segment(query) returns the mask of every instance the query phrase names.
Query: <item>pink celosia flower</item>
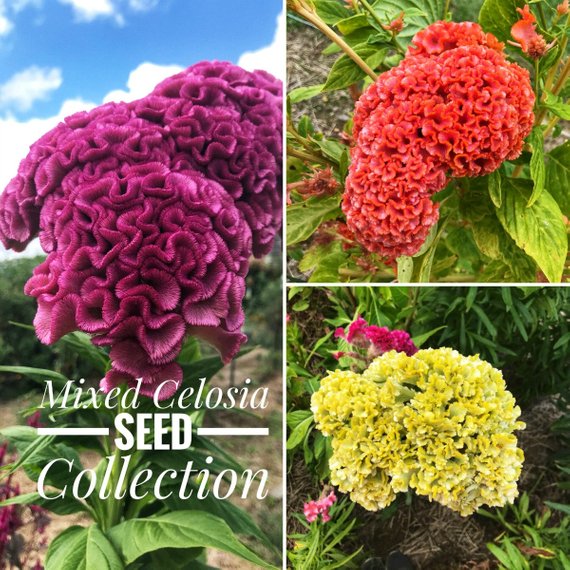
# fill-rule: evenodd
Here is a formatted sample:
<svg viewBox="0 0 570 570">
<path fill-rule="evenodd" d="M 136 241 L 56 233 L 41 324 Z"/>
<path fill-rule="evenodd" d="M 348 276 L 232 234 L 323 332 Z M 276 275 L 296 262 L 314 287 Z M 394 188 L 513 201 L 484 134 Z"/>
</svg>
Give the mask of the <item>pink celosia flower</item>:
<svg viewBox="0 0 570 570">
<path fill-rule="evenodd" d="M 343 339 L 357 347 L 368 351 L 368 357 L 373 358 L 388 351 L 393 350 L 400 352 L 404 352 L 409 356 L 415 354 L 418 350 L 408 333 L 402 330 L 391 330 L 386 327 L 382 327 L 375 325 L 369 325 L 363 317 L 358 317 L 354 322 L 349 325 L 345 335 L 343 328 L 338 328 L 335 333 L 335 337 Z M 362 358 L 362 356 L 355 352 L 351 353 L 338 352 L 333 354 L 333 357 L 338 358 L 345 355 L 355 358 Z"/>
<path fill-rule="evenodd" d="M 430 197 L 447 184 L 447 176 L 477 176 L 492 173 L 504 160 L 516 158 L 521 152 L 524 139 L 532 129 L 534 96 L 527 71 L 505 59 L 501 45 L 491 34 L 485 34 L 476 23 L 437 22 L 416 35 L 406 57 L 399 65 L 384 73 L 363 93 L 355 108 L 353 133 L 355 141 L 342 207 L 347 219 L 347 225 L 357 240 L 369 250 L 383 255 L 390 261 L 402 255 L 412 255 L 418 251 L 438 217 L 438 205 Z"/>
<path fill-rule="evenodd" d="M 557 5 L 556 9 L 559 16 L 561 16 L 565 15 L 570 11 L 569 0 L 564 0 L 564 1 Z"/>
<path fill-rule="evenodd" d="M 311 523 L 315 521 L 318 517 L 320 511 L 318 506 L 315 501 L 310 501 L 305 503 L 304 502 L 304 507 L 303 512 L 307 522 Z"/>
<path fill-rule="evenodd" d="M 304 507 L 303 511 L 307 522 L 311 523 L 317 520 L 320 514 L 323 524 L 331 520 L 329 510 L 332 505 L 336 502 L 337 498 L 333 490 L 331 492 L 316 501 L 311 500 L 311 501 L 304 503 Z"/>
<path fill-rule="evenodd" d="M 264 72 L 249 73 L 229 63 L 202 62 L 160 83 L 148 97 L 131 103 L 109 103 L 91 111 L 74 114 L 35 143 L 0 199 L 0 238 L 6 247 L 21 251 L 37 234 L 48 257 L 35 270 L 24 291 L 38 299 L 38 311 L 34 323 L 40 341 L 51 344 L 70 331 L 79 330 L 92 334 L 94 344 L 109 346 L 112 367 L 101 384 L 106 389 L 143 378 L 143 393 L 150 396 L 161 381 L 174 380 L 162 397 L 173 394 L 182 379 L 182 370 L 175 361 L 186 334 L 196 335 L 217 347 L 226 363 L 235 355 L 246 338 L 241 332 L 243 321 L 242 302 L 250 255 L 261 256 L 270 250 L 281 219 L 281 87 L 279 82 Z"/>
</svg>

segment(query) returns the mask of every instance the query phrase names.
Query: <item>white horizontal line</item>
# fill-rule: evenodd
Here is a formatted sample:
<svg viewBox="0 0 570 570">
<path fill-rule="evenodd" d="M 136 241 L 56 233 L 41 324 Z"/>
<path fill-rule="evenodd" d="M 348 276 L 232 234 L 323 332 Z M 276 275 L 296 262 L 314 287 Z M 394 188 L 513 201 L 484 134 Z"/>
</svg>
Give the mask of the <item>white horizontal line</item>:
<svg viewBox="0 0 570 570">
<path fill-rule="evenodd" d="M 41 428 L 40 426 L 37 430 L 38 435 L 51 435 L 56 436 L 60 435 L 77 436 L 85 436 L 92 435 L 96 436 L 101 435 L 109 435 L 110 431 L 109 428 Z"/>
<path fill-rule="evenodd" d="M 197 434 L 203 436 L 265 436 L 269 435 L 269 428 L 210 428 L 198 427 Z M 38 435 L 48 435 L 59 436 L 63 435 L 72 436 L 89 436 L 87 435 L 97 436 L 101 435 L 108 436 L 110 432 L 109 428 L 37 428 Z"/>
<path fill-rule="evenodd" d="M 197 427 L 197 434 L 203 436 L 257 436 L 265 436 L 269 435 L 269 428 L 211 428 Z"/>
</svg>

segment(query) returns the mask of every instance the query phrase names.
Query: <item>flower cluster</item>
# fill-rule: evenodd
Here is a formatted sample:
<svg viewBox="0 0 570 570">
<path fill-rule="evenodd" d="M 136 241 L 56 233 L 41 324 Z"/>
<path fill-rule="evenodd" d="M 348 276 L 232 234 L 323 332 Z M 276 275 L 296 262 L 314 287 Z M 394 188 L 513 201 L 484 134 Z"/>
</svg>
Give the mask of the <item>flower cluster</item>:
<svg viewBox="0 0 570 570">
<path fill-rule="evenodd" d="M 456 177 L 485 175 L 497 169 L 504 160 L 516 158 L 522 150 L 523 140 L 532 129 L 534 96 L 527 71 L 504 58 L 503 45 L 491 34 L 486 34 L 474 23 L 437 22 L 416 34 L 406 56 L 399 65 L 384 73 L 363 93 L 355 108 L 353 133 L 355 142 L 342 206 L 348 225 L 359 242 L 371 251 L 379 253 L 391 260 L 403 255 L 413 255 L 418 251 L 438 217 L 438 206 L 430 197 L 446 185 L 448 176 Z"/>
<path fill-rule="evenodd" d="M 329 512 L 330 507 L 336 502 L 337 498 L 333 490 L 327 495 L 322 497 L 316 501 L 312 500 L 305 503 L 304 504 L 303 512 L 307 522 L 311 523 L 317 520 L 320 514 L 323 524 L 331 520 Z"/>
<path fill-rule="evenodd" d="M 101 384 L 106 388 L 143 379 L 143 394 L 152 395 L 158 383 L 169 379 L 172 394 L 182 379 L 182 370 L 175 360 L 187 333 L 203 338 L 217 348 L 227 363 L 244 343 L 242 302 L 250 255 L 266 255 L 280 226 L 281 196 L 281 83 L 265 72 L 250 73 L 229 63 L 202 62 L 160 83 L 148 97 L 129 103 L 109 103 L 93 110 L 74 114 L 36 142 L 0 199 L 0 238 L 6 247 L 21 251 L 37 234 L 48 256 L 25 286 L 26 293 L 37 298 L 38 310 L 34 323 L 41 342 L 52 343 L 73 329 L 91 333 L 95 344 L 110 347 L 112 367 Z"/>
<path fill-rule="evenodd" d="M 369 325 L 365 319 L 359 317 L 349 325 L 346 331 L 342 328 L 337 328 L 335 332 L 335 338 L 341 338 L 356 348 L 365 349 L 368 357 L 375 357 L 386 352 L 393 350 L 403 352 L 409 356 L 415 354 L 418 350 L 408 332 L 401 330 L 391 330 L 386 327 L 382 327 L 375 325 Z"/>
<path fill-rule="evenodd" d="M 449 348 L 421 350 L 411 356 L 393 350 L 377 358 L 363 374 L 337 370 L 322 380 L 320 389 L 313 395 L 311 407 L 319 430 L 326 436 L 330 436 L 333 452 L 330 460 L 331 482 L 368 510 L 382 509 L 391 503 L 399 492 L 412 490 L 467 516 L 483 505 L 501 506 L 517 497 L 517 483 L 524 457 L 513 431 L 525 428 L 517 419 L 521 413 L 513 397 L 506 389 L 501 373 L 477 356 L 466 357 Z"/>
</svg>

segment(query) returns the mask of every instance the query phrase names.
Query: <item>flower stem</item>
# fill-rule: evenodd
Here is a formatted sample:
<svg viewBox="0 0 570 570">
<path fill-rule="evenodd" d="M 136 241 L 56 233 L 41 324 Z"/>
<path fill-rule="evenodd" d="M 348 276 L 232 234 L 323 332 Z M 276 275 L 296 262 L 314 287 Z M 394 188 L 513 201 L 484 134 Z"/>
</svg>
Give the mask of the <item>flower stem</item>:
<svg viewBox="0 0 570 570">
<path fill-rule="evenodd" d="M 377 75 L 355 51 L 331 28 L 319 17 L 317 13 L 301 0 L 296 0 L 289 5 L 294 11 L 311 23 L 325 35 L 329 39 L 341 48 L 342 51 L 351 59 L 369 76 L 374 80 L 377 80 Z"/>
<path fill-rule="evenodd" d="M 367 0 L 357 0 L 366 10 L 372 17 L 376 22 L 382 29 L 386 30 L 384 23 L 381 20 L 378 15 L 374 10 Z M 392 32 L 392 42 L 396 50 L 403 55 L 405 55 L 405 50 L 396 39 L 396 35 Z"/>
<path fill-rule="evenodd" d="M 314 162 L 328 165 L 333 163 L 322 156 L 309 152 L 296 149 L 291 147 L 287 147 L 287 154 L 306 161 Z"/>
</svg>

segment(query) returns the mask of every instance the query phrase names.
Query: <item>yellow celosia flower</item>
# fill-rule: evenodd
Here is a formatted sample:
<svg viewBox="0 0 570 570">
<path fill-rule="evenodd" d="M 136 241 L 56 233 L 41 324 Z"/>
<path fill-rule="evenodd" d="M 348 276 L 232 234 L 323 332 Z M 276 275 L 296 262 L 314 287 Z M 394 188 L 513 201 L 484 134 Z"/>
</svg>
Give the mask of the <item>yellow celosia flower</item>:
<svg viewBox="0 0 570 570">
<path fill-rule="evenodd" d="M 517 421 L 520 411 L 511 393 L 506 389 L 502 374 L 477 356 L 466 357 L 449 348 L 419 350 L 413 357 L 394 350 L 377 357 L 363 374 L 337 370 L 322 380 L 320 389 L 313 395 L 311 407 L 318 427 L 325 435 L 332 437 L 331 482 L 368 510 L 378 510 L 390 504 L 398 493 L 411 489 L 466 516 L 482 505 L 499 506 L 513 501 L 517 494 L 517 483 L 524 458 L 513 432 L 525 428 L 524 423 Z"/>
</svg>

